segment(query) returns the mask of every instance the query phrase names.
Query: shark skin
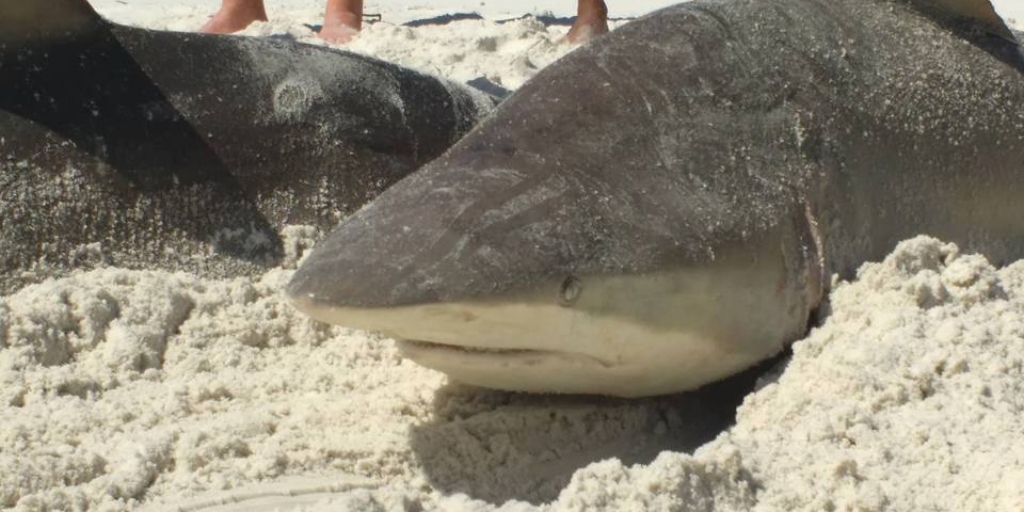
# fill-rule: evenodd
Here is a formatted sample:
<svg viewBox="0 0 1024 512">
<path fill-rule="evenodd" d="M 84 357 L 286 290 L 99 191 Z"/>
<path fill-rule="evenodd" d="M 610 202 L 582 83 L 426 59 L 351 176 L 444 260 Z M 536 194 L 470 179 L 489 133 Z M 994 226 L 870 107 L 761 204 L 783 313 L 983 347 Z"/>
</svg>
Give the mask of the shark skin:
<svg viewBox="0 0 1024 512">
<path fill-rule="evenodd" d="M 904 2 L 887 0 L 698 0 L 649 14 L 576 51 L 537 74 L 445 155 L 404 179 L 343 222 L 306 258 L 287 290 L 296 307 L 321 321 L 390 334 L 408 358 L 469 384 L 518 391 L 645 396 L 689 390 L 730 375 L 772 356 L 804 334 L 834 275 L 849 279 L 863 262 L 882 258 L 902 239 L 929 234 L 1001 263 L 1024 257 L 1024 178 L 1024 68 L 1020 44 L 1001 22 L 966 18 L 948 8 L 958 0 Z"/>
</svg>

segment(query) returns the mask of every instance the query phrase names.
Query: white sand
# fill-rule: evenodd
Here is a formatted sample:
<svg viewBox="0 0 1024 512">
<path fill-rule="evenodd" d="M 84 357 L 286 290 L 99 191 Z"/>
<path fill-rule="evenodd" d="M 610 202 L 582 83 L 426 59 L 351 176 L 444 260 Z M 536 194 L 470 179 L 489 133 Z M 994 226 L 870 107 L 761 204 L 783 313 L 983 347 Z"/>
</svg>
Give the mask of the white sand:
<svg viewBox="0 0 1024 512">
<path fill-rule="evenodd" d="M 639 400 L 517 395 L 448 384 L 443 376 L 400 359 L 389 340 L 314 323 L 295 313 L 280 294 L 295 262 L 255 280 L 205 281 L 190 275 L 103 269 L 29 287 L 0 299 L 0 507 L 21 510 L 289 510 L 339 511 L 492 510 L 698 511 L 881 510 L 1024 511 L 1024 261 L 996 271 L 981 256 L 960 256 L 954 247 L 920 237 L 903 244 L 882 263 L 865 265 L 856 281 L 836 286 L 829 321 L 794 346 L 794 357 L 762 381 L 762 389 L 746 397 L 735 426 L 719 434 L 731 417 L 731 399 L 743 384 L 694 394 Z M 411 30 L 384 23 L 370 28 L 353 47 L 463 79 L 486 74 L 513 88 L 534 72 L 521 58 L 540 66 L 565 50 L 553 43 L 565 29 L 548 30 L 530 21 L 504 25 L 477 21 Z M 179 29 L 200 25 L 213 0 L 162 7 L 150 0 L 126 3 L 104 0 L 96 5 L 116 20 Z M 302 23 L 318 23 L 319 2 L 277 2 L 276 21 L 250 30 L 301 33 Z M 444 8 L 396 2 L 394 18 Z M 306 240 L 313 234 L 294 228 L 287 237 Z M 1024 11 L 1014 0 L 1003 0 L 1001 9 Z M 494 37 L 494 52 L 473 46 Z"/>
<path fill-rule="evenodd" d="M 365 2 L 365 13 L 382 15 L 381 22 L 366 23 L 362 35 L 344 48 L 461 81 L 485 77 L 508 88 L 517 88 L 540 68 L 552 62 L 571 48 L 560 43 L 569 26 L 546 27 L 534 18 L 517 20 L 527 14 L 546 14 L 566 17 L 575 15 L 575 2 L 571 0 L 542 0 L 528 3 L 460 0 L 389 0 L 385 2 Z M 115 21 L 163 30 L 192 31 L 202 25 L 219 4 L 218 0 L 182 0 L 169 5 L 167 0 L 98 0 L 91 3 L 104 15 Z M 265 0 L 270 21 L 253 24 L 241 34 L 253 36 L 285 35 L 306 43 L 324 45 L 311 28 L 322 23 L 324 0 Z M 405 22 L 458 13 L 479 13 L 488 19 L 456 21 L 444 26 L 413 28 L 402 26 Z M 628 6 L 612 8 L 611 17 L 634 17 L 675 2 L 663 0 L 632 0 Z M 621 25 L 622 21 L 612 21 L 611 28 Z M 501 24 L 494 21 L 516 20 Z"/>
</svg>

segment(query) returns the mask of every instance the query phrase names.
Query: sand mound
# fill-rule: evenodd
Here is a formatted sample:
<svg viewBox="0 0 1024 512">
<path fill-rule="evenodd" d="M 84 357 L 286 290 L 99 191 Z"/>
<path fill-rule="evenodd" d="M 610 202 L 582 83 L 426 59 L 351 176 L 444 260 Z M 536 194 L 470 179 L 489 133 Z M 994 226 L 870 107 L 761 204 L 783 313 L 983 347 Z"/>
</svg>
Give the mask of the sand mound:
<svg viewBox="0 0 1024 512">
<path fill-rule="evenodd" d="M 955 246 L 921 236 L 900 245 L 884 262 L 864 265 L 856 281 L 835 287 L 828 321 L 794 346 L 793 356 L 762 379 L 761 388 L 744 399 L 731 429 L 732 409 L 754 383 L 750 375 L 694 393 L 642 400 L 520 395 L 447 384 L 443 376 L 399 359 L 390 340 L 312 322 L 294 312 L 280 294 L 291 270 L 275 269 L 258 280 L 206 281 L 184 274 L 103 269 L 31 286 L 0 301 L 0 506 L 24 510 L 120 510 L 146 507 L 176 510 L 254 510 L 262 506 L 300 506 L 313 510 L 490 510 L 511 499 L 501 510 L 865 510 L 1022 510 L 1024 499 L 1024 261 L 996 271 L 981 255 L 959 255 Z"/>
</svg>

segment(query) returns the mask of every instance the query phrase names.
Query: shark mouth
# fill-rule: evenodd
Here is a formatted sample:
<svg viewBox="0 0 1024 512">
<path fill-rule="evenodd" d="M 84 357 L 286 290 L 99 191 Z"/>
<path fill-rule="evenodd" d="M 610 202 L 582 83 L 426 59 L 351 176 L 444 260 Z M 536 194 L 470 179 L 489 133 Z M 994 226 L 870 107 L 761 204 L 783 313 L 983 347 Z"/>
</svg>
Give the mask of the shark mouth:
<svg viewBox="0 0 1024 512">
<path fill-rule="evenodd" d="M 556 360 L 572 362 L 574 366 L 611 368 L 617 365 L 587 354 L 535 349 L 483 347 L 447 344 L 422 340 L 396 339 L 398 349 L 403 356 L 426 366 L 444 371 L 451 366 L 462 364 L 486 365 L 489 363 L 504 367 L 521 365 L 526 366 L 533 366 Z M 438 364 L 430 364 L 436 360 Z"/>
<path fill-rule="evenodd" d="M 446 374 L 452 382 L 499 390 L 519 392 L 569 394 L 606 394 L 629 397 L 633 388 L 643 377 L 636 372 L 644 369 L 616 360 L 605 360 L 586 353 L 516 348 L 485 348 L 405 339 L 397 341 L 397 347 L 402 356 L 420 365 Z"/>
<path fill-rule="evenodd" d="M 531 353 L 545 353 L 546 351 L 527 349 L 512 349 L 479 347 L 474 347 L 459 345 L 446 344 L 435 342 L 419 340 L 397 339 L 396 341 L 401 345 L 410 344 L 417 347 L 426 349 L 456 350 L 461 352 L 474 353 L 512 354 Z"/>
</svg>

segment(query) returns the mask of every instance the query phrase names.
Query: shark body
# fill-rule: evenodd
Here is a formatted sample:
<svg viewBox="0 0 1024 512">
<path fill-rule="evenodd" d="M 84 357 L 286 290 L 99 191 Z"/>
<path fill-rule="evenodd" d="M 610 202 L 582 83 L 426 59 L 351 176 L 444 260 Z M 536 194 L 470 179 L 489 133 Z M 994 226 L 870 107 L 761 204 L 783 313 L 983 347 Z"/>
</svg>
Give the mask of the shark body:
<svg viewBox="0 0 1024 512">
<path fill-rule="evenodd" d="M 662 10 L 624 26 L 543 70 L 446 154 L 406 178 L 344 222 L 313 253 L 294 276 L 289 291 L 298 308 L 323 321 L 382 332 L 397 338 L 406 357 L 467 383 L 508 390 L 641 396 L 689 390 L 729 375 L 773 355 L 805 333 L 833 275 L 850 278 L 862 263 L 885 256 L 899 241 L 924 232 L 1003 263 L 1024 256 L 1024 77 L 1020 44 L 984 0 L 903 1 L 881 0 L 699 0 Z"/>
</svg>

